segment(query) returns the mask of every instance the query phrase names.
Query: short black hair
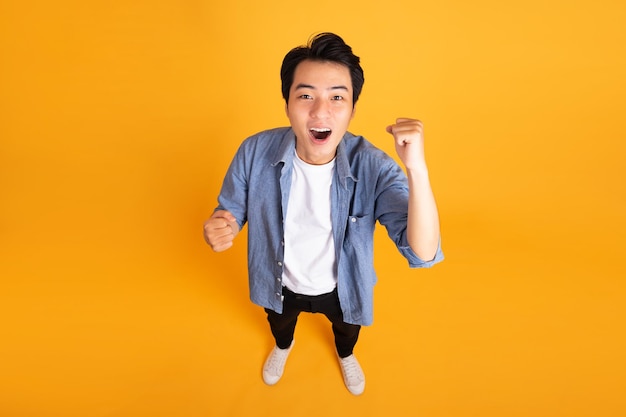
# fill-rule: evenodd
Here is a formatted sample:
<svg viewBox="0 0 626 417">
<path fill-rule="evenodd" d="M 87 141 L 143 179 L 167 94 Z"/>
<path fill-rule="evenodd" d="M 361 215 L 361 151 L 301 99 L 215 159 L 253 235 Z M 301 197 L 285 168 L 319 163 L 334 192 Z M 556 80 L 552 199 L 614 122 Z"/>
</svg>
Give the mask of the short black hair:
<svg viewBox="0 0 626 417">
<path fill-rule="evenodd" d="M 362 90 L 364 82 L 364 75 L 363 70 L 360 65 L 360 58 L 353 54 L 351 47 L 345 43 L 341 37 L 333 33 L 325 32 L 313 36 L 306 45 L 297 47 L 288 52 L 284 58 L 281 68 L 282 94 L 286 102 L 288 102 L 290 89 L 293 83 L 294 76 L 297 65 L 306 60 L 325 62 L 334 62 L 346 66 L 350 72 L 353 91 L 353 105 L 355 105 Z"/>
</svg>

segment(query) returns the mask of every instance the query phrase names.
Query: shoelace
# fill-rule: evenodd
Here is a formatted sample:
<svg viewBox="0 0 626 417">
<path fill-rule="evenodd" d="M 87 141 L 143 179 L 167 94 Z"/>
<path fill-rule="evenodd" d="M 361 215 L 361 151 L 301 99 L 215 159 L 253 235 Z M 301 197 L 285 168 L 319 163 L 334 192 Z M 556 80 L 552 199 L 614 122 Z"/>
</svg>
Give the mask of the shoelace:
<svg viewBox="0 0 626 417">
<path fill-rule="evenodd" d="M 364 379 L 362 371 L 356 361 L 357 360 L 348 360 L 342 359 L 343 368 L 347 379 L 352 382 L 360 382 Z"/>
<path fill-rule="evenodd" d="M 284 351 L 277 348 L 274 353 L 271 357 L 267 366 L 267 367 L 273 371 L 278 371 L 283 368 L 289 353 L 288 350 Z"/>
</svg>

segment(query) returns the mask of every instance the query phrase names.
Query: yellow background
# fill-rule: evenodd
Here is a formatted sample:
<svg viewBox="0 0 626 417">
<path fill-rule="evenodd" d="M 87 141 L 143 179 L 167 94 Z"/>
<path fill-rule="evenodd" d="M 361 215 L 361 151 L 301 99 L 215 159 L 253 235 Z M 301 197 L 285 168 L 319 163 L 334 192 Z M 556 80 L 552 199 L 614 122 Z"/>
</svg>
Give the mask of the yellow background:
<svg viewBox="0 0 626 417">
<path fill-rule="evenodd" d="M 625 313 L 625 214 L 626 7 L 622 1 L 420 1 L 203 1 L 199 0 L 41 1 L 0 1 L 0 413 L 3 417 L 182 416 L 499 416 L 626 416 Z M 339 32 L 361 57 L 367 81 L 350 130 L 362 134 L 395 157 L 385 126 L 399 116 L 419 117 L 425 122 L 428 160 L 441 215 L 445 262 L 430 270 L 410 270 L 381 230 L 376 234 L 378 280 L 374 325 L 363 330 L 357 353 L 368 380 L 362 397 L 353 397 L 345 389 L 333 354 L 331 330 L 322 316 L 302 316 L 284 379 L 271 388 L 261 381 L 261 364 L 273 344 L 262 310 L 248 302 L 244 235 L 228 253 L 213 254 L 201 238 L 201 224 L 211 212 L 227 165 L 243 138 L 260 130 L 287 124 L 280 92 L 279 65 L 285 53 L 317 31 Z"/>
</svg>

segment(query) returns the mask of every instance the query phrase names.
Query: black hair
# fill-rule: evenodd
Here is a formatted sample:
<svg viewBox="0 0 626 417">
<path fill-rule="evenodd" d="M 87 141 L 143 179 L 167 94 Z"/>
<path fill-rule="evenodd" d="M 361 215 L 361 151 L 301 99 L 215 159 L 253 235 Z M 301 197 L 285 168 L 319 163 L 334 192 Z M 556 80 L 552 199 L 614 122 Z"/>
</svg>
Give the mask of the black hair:
<svg viewBox="0 0 626 417">
<path fill-rule="evenodd" d="M 350 72 L 353 91 L 353 105 L 355 105 L 361 92 L 364 82 L 364 75 L 363 70 L 360 65 L 360 58 L 353 54 L 351 47 L 345 43 L 341 37 L 335 34 L 326 32 L 315 35 L 309 41 L 307 45 L 297 47 L 288 52 L 284 58 L 281 68 L 282 94 L 286 102 L 288 102 L 290 89 L 293 83 L 294 76 L 297 65 L 306 60 L 325 62 L 334 62 L 346 66 Z"/>
</svg>

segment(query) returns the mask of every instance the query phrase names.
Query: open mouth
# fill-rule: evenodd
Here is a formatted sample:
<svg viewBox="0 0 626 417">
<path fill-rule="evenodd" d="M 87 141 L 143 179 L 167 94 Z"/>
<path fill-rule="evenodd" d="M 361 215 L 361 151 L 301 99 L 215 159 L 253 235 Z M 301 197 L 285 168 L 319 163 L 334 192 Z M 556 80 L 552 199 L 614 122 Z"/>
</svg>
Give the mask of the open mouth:
<svg viewBox="0 0 626 417">
<path fill-rule="evenodd" d="M 310 131 L 313 137 L 318 140 L 324 140 L 328 138 L 332 132 L 331 129 L 327 128 L 311 128 Z"/>
</svg>

